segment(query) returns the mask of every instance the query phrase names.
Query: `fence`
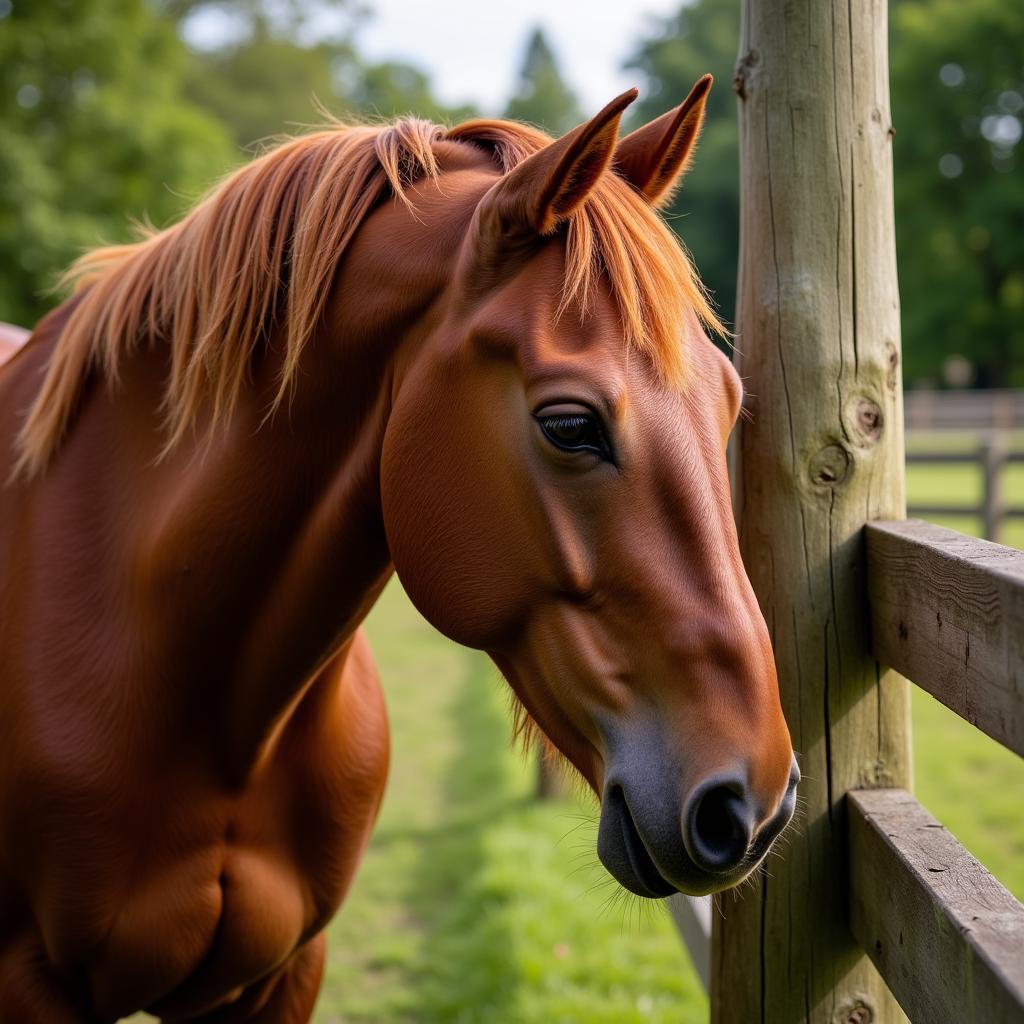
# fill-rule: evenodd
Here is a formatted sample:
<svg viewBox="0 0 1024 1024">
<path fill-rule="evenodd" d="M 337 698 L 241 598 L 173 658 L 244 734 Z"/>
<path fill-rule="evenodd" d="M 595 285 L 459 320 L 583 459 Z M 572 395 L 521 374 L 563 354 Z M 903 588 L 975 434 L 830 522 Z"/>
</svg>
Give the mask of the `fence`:
<svg viewBox="0 0 1024 1024">
<path fill-rule="evenodd" d="M 800 6 L 787 0 L 744 0 L 740 54 L 734 86 L 740 99 L 741 163 L 740 369 L 758 403 L 752 419 L 738 427 L 733 471 L 741 551 L 773 640 L 783 704 L 804 774 L 802 819 L 787 851 L 743 893 L 722 894 L 717 914 L 707 915 L 708 904 L 677 897 L 674 907 L 710 990 L 712 1022 L 884 1024 L 891 1021 L 1007 1023 L 1024 1020 L 1024 908 L 910 796 L 909 688 L 904 673 L 972 724 L 1020 755 L 1024 752 L 1024 553 L 917 521 L 901 521 L 905 508 L 898 308 L 894 249 L 885 0 L 829 0 Z"/>
<path fill-rule="evenodd" d="M 1001 434 L 992 434 L 974 450 L 960 453 L 950 452 L 920 452 L 908 451 L 906 459 L 908 465 L 974 465 L 978 467 L 982 481 L 981 505 L 967 505 L 951 503 L 913 503 L 908 506 L 908 514 L 917 517 L 934 517 L 968 515 L 979 517 L 982 523 L 984 538 L 997 542 L 1001 538 L 1004 521 L 1011 518 L 1024 518 L 1024 506 L 1008 504 L 1003 500 L 1003 472 L 1010 464 L 1024 464 L 1024 451 L 1007 451 Z"/>
<path fill-rule="evenodd" d="M 911 390 L 905 394 L 905 426 L 908 431 L 1001 431 L 1024 430 L 1024 389 L 952 390 L 947 391 Z"/>
</svg>

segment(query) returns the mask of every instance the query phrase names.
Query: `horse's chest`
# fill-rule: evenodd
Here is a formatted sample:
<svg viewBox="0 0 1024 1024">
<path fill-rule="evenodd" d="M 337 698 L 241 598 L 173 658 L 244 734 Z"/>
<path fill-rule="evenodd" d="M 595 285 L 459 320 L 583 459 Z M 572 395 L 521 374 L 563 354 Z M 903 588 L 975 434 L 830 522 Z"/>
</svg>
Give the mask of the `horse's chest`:
<svg viewBox="0 0 1024 1024">
<path fill-rule="evenodd" d="M 335 863 L 348 844 L 340 809 L 320 808 L 316 830 L 304 837 L 289 837 L 288 784 L 275 776 L 258 791 L 233 799 L 202 797 L 188 784 L 170 787 L 150 781 L 147 800 L 127 799 L 115 793 L 47 793 L 41 801 L 57 810 L 52 821 L 33 823 L 47 834 L 33 843 L 37 854 L 24 870 L 36 926 L 51 961 L 73 976 L 87 976 L 95 1013 L 105 1019 L 152 1007 L 162 1015 L 187 1016 L 206 1011 L 223 998 L 286 960 L 312 928 L 320 927 L 341 902 L 346 879 Z M 292 849 L 306 841 L 310 860 L 301 865 Z"/>
<path fill-rule="evenodd" d="M 80 761 L 69 744 L 59 757 L 41 750 L 21 760 L 18 788 L 32 797 L 21 807 L 19 828 L 24 840 L 23 879 L 38 930 L 50 959 L 74 975 L 86 975 L 97 1014 L 114 1017 L 145 1007 L 167 1017 L 191 1016 L 205 1011 L 281 963 L 335 912 L 349 887 L 380 799 L 387 753 L 386 728 L 374 685 L 374 701 L 342 706 L 328 695 L 285 730 L 277 753 L 252 785 L 228 794 L 209 775 L 199 757 L 156 758 L 156 764 L 94 741 L 83 745 Z M 340 724 L 359 722 L 358 743 Z"/>
</svg>

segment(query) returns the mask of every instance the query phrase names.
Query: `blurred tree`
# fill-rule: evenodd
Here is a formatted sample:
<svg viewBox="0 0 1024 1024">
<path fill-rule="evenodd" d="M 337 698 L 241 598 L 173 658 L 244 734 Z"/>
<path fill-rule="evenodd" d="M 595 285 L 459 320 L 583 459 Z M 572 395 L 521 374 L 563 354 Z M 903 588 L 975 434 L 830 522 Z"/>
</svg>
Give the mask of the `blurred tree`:
<svg viewBox="0 0 1024 1024">
<path fill-rule="evenodd" d="M 504 113 L 505 117 L 530 123 L 542 128 L 555 136 L 561 135 L 581 122 L 583 117 L 576 97 L 563 80 L 554 54 L 541 28 L 537 27 L 533 31 L 528 41 L 517 88 Z"/>
<path fill-rule="evenodd" d="M 355 0 L 152 0 L 159 10 L 180 23 L 186 39 L 193 43 L 198 42 L 203 30 L 200 22 L 213 23 L 221 41 L 239 42 L 259 33 L 292 41 L 301 45 L 327 41 L 340 41 L 349 38 L 353 25 L 367 13 L 365 8 Z"/>
<path fill-rule="evenodd" d="M 346 0 L 163 0 L 183 18 L 182 32 L 195 46 L 188 82 L 188 97 L 229 126 L 236 141 L 242 147 L 321 120 L 320 107 L 336 115 L 388 118 L 407 113 L 442 121 L 462 120 L 473 113 L 470 107 L 449 108 L 433 95 L 427 74 L 402 62 L 365 63 L 358 55 L 353 38 L 358 21 L 366 12 Z M 213 25 L 213 37 L 201 38 L 196 26 L 214 13 L 223 19 Z"/>
<path fill-rule="evenodd" d="M 259 29 L 250 37 L 220 48 L 192 54 L 187 77 L 187 96 L 191 102 L 207 111 L 228 128 L 239 147 L 249 148 L 255 143 L 321 120 L 317 103 L 336 113 L 348 108 L 341 95 L 344 81 L 358 76 L 355 54 L 347 43 L 325 42 L 303 47 L 288 39 L 275 36 Z"/>
<path fill-rule="evenodd" d="M 369 115 L 389 118 L 397 115 L 408 114 L 451 124 L 476 116 L 476 109 L 469 105 L 452 107 L 441 102 L 433 94 L 428 76 L 418 68 L 396 61 L 358 65 L 347 94 L 347 108 L 360 115 Z"/>
<path fill-rule="evenodd" d="M 939 382 L 950 357 L 964 356 L 975 366 L 977 384 L 1024 386 L 1024 188 L 1021 184 L 1021 142 L 1024 105 L 1024 6 L 997 0 L 895 0 L 891 12 L 891 91 L 893 107 L 897 241 L 902 302 L 905 381 Z M 738 248 L 738 145 L 735 101 L 730 87 L 739 37 L 739 0 L 696 0 L 668 19 L 640 47 L 628 65 L 646 74 L 648 93 L 634 110 L 634 124 L 653 117 L 680 101 L 698 75 L 710 70 L 717 79 L 709 99 L 707 125 L 692 169 L 667 214 L 691 250 L 726 319 L 733 319 Z"/>
<path fill-rule="evenodd" d="M 708 99 L 705 127 L 694 161 L 671 205 L 664 212 L 690 249 L 702 277 L 714 297 L 719 312 L 729 324 L 734 320 L 738 250 L 738 127 L 736 101 L 731 85 L 739 42 L 739 0 L 697 0 L 661 23 L 652 36 L 642 43 L 626 67 L 641 71 L 647 80 L 643 98 L 632 108 L 629 125 L 636 127 L 682 102 L 697 78 L 710 71 L 716 79 Z"/>
<path fill-rule="evenodd" d="M 180 93 L 186 56 L 172 23 L 162 20 L 144 0 L 0 0 L 0 182 L 0 319 L 30 326 L 54 303 L 49 290 L 57 273 L 80 251 L 99 242 L 123 239 L 130 233 L 130 218 L 147 216 L 158 224 L 168 221 L 232 163 L 234 153 L 220 125 L 185 101 Z"/>
<path fill-rule="evenodd" d="M 899 0 L 891 9 L 891 69 L 898 246 L 906 381 L 925 377 L 937 382 L 948 358 L 962 355 L 975 364 L 977 385 L 1024 387 L 1024 168 L 1021 140 L 1024 114 L 1024 4 L 993 0 Z"/>
<path fill-rule="evenodd" d="M 365 64 L 355 50 L 351 33 L 362 11 L 353 0 L 0 0 L 0 233 L 0 319 L 30 325 L 56 301 L 49 290 L 61 269 L 79 252 L 102 241 L 118 241 L 130 236 L 132 218 L 148 218 L 160 226 L 187 208 L 211 181 L 245 156 L 231 141 L 247 144 L 321 119 L 316 100 L 335 113 L 386 116 L 409 112 L 442 120 L 470 116 L 469 108 L 450 109 L 434 98 L 426 74 L 400 63 Z M 201 18 L 216 17 L 211 47 L 191 50 L 181 41 Z"/>
</svg>

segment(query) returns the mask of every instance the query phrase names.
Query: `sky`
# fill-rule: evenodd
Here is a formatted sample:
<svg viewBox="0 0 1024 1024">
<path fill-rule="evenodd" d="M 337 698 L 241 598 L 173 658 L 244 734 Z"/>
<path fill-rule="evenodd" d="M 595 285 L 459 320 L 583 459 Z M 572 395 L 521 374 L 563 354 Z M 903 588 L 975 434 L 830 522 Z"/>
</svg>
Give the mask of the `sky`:
<svg viewBox="0 0 1024 1024">
<path fill-rule="evenodd" d="M 396 58 L 419 66 L 429 73 L 436 93 L 446 103 L 473 101 L 491 113 L 499 113 L 514 88 L 529 32 L 539 23 L 556 53 L 564 76 L 581 101 L 585 113 L 593 113 L 613 97 L 633 85 L 644 86 L 637 72 L 622 72 L 621 65 L 635 50 L 638 39 L 657 28 L 658 19 L 670 16 L 682 5 L 679 0 L 468 0 L 372 0 L 372 17 L 361 27 L 357 37 L 361 53 L 374 60 Z"/>
<path fill-rule="evenodd" d="M 638 73 L 624 71 L 621 66 L 635 53 L 639 40 L 657 33 L 660 22 L 674 14 L 686 0 L 439 0 L 367 0 L 368 15 L 358 20 L 355 37 L 359 53 L 373 61 L 396 60 L 416 66 L 428 73 L 437 97 L 451 105 L 470 103 L 487 113 L 500 114 L 516 85 L 528 38 L 535 25 L 543 28 L 565 78 L 589 116 L 630 86 L 645 86 Z M 201 49 L 233 36 L 231 18 L 214 6 L 193 16 L 185 25 L 185 38 Z M 312 32 L 353 24 L 346 16 L 317 11 L 316 0 L 310 0 L 314 14 Z"/>
</svg>

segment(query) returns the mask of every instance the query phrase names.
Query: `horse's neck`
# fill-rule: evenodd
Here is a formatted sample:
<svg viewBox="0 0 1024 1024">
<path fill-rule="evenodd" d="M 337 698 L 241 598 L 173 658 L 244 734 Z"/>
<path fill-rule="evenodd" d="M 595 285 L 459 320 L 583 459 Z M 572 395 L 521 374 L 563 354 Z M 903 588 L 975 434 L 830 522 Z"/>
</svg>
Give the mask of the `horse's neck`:
<svg viewBox="0 0 1024 1024">
<path fill-rule="evenodd" d="M 478 173 L 454 201 L 449 192 L 427 187 L 414 216 L 401 202 L 386 203 L 363 225 L 344 258 L 318 332 L 303 349 L 293 395 L 270 422 L 263 421 L 277 387 L 281 347 L 272 338 L 227 426 L 216 430 L 208 447 L 186 440 L 161 460 L 165 435 L 160 417 L 169 358 L 166 348 L 141 341 L 124 361 L 115 393 L 93 378 L 50 470 L 39 480 L 6 491 L 0 504 L 0 608 L 32 592 L 35 621 L 5 630 L 0 616 L 0 658 L 26 636 L 61 634 L 66 640 L 31 671 L 91 684 L 90 702 L 117 701 L 125 685 L 167 691 L 167 704 L 193 693 L 191 707 L 219 708 L 221 718 L 206 727 L 235 770 L 251 761 L 319 666 L 354 633 L 392 571 L 380 499 L 380 457 L 392 399 L 440 308 L 477 201 L 494 176 Z M 73 305 L 73 300 L 44 321 L 26 351 L 0 375 L 0 479 L 10 473 L 13 437 L 39 386 L 45 363 Z M 27 536 L 33 539 L 29 557 L 20 552 Z"/>
<path fill-rule="evenodd" d="M 310 678 L 324 659 L 349 639 L 371 608 L 392 570 L 380 505 L 379 461 L 390 404 L 390 369 L 383 357 L 371 364 L 335 360 L 312 351 L 303 373 L 309 375 L 291 407 L 283 409 L 275 421 L 252 435 L 253 443 L 260 437 L 259 453 L 244 457 L 253 464 L 228 471 L 246 480 L 259 467 L 250 499 L 257 503 L 261 535 L 257 543 L 238 545 L 239 556 L 265 561 L 259 602 L 251 604 L 245 639 L 229 682 L 230 728 L 240 745 L 239 760 L 244 761 L 279 716 L 292 704 L 297 687 Z M 239 505 L 232 514 L 246 530 L 247 513 Z M 225 488 L 213 479 L 214 493 L 225 494 Z M 313 380 L 319 381 L 319 394 L 310 394 Z M 204 516 L 205 497 L 194 507 Z M 234 468 L 238 459 L 230 455 L 227 463 Z"/>
<path fill-rule="evenodd" d="M 295 399 L 269 423 L 261 424 L 277 374 L 271 356 L 259 367 L 232 420 L 209 444 L 185 442 L 160 461 L 163 437 L 158 414 L 167 367 L 167 350 L 142 344 L 125 362 L 115 392 L 95 381 L 86 392 L 69 435 L 43 478 L 7 491 L 0 514 L 0 599 L 33 593 L 31 634 L 60 632 L 76 664 L 60 664 L 60 651 L 48 652 L 35 673 L 72 679 L 95 670 L 93 700 L 117 699 L 116 687 L 165 688 L 168 708 L 189 688 L 210 712 L 210 737 L 235 775 L 259 754 L 261 744 L 323 661 L 355 631 L 391 572 L 380 510 L 378 463 L 390 402 L 391 373 L 387 345 L 358 352 L 314 338 L 304 355 Z M 5 375 L 0 390 L 0 429 L 6 442 L 13 432 L 12 409 L 25 409 L 54 340 L 41 333 Z M 0 651 L 13 641 L 0 624 Z M 31 554 L 17 549 L 33 536 Z"/>
</svg>

